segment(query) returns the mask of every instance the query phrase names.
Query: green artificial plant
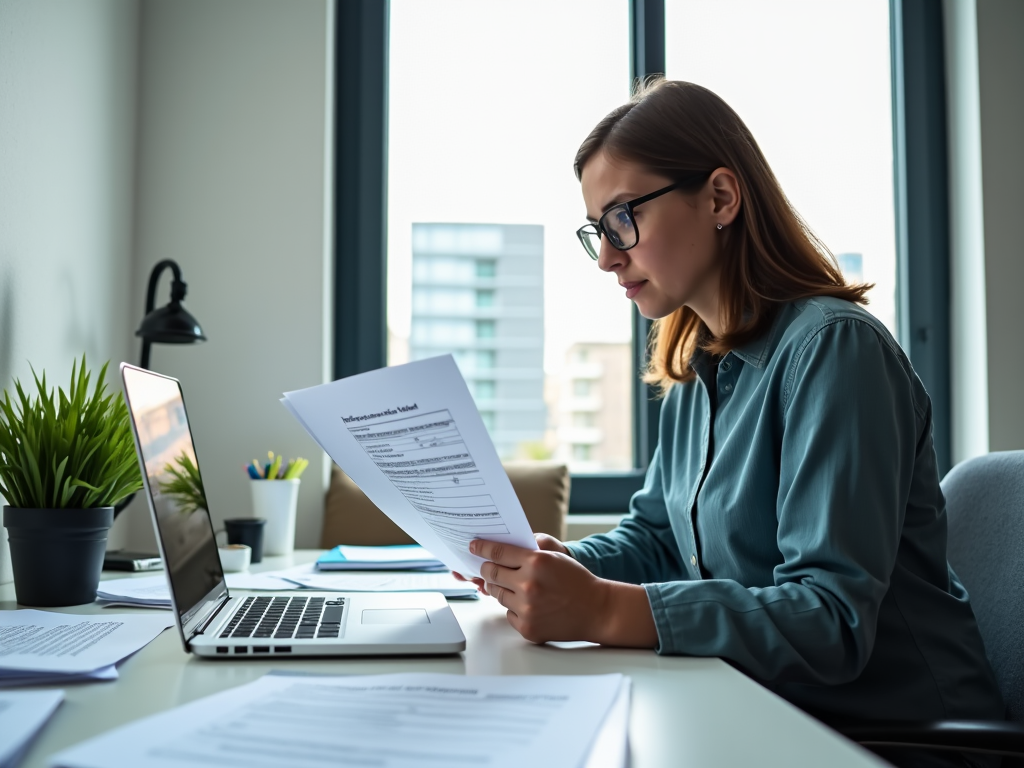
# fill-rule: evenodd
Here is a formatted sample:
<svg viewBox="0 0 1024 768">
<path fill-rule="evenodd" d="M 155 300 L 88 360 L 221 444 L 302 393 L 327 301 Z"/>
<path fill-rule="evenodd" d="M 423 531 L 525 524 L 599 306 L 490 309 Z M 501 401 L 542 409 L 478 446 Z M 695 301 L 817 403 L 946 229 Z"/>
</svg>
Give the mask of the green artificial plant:
<svg viewBox="0 0 1024 768">
<path fill-rule="evenodd" d="M 125 402 L 121 393 L 107 395 L 105 379 L 108 364 L 104 364 L 90 394 L 90 374 L 83 354 L 80 365 L 74 363 L 68 392 L 48 390 L 44 371 L 42 379 L 33 370 L 36 392 L 35 399 L 28 397 L 19 380 L 15 380 L 16 402 L 6 389 L 0 405 L 0 492 L 11 507 L 82 509 L 113 506 L 143 487 Z"/>
<path fill-rule="evenodd" d="M 175 460 L 174 464 L 165 465 L 164 471 L 171 476 L 171 480 L 159 482 L 160 492 L 177 501 L 181 514 L 191 514 L 200 509 L 207 509 L 206 497 L 202 479 L 197 466 L 186 452 L 182 452 Z"/>
</svg>

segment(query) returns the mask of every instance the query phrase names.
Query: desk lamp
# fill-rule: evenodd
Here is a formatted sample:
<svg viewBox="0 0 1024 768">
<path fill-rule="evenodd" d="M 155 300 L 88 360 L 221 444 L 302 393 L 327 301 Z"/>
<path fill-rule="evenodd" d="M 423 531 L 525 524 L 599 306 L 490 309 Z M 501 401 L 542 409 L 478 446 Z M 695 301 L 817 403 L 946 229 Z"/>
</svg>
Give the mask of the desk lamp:
<svg viewBox="0 0 1024 768">
<path fill-rule="evenodd" d="M 183 281 L 180 266 L 174 260 L 162 260 L 154 266 L 149 279 L 145 315 L 135 335 L 143 339 L 140 367 L 149 369 L 151 343 L 183 344 L 200 342 L 207 340 L 201 328 L 193 316 L 182 307 L 181 302 L 187 294 L 187 284 Z M 158 309 L 154 309 L 156 291 L 160 276 L 166 268 L 172 269 L 171 303 Z M 134 493 L 115 506 L 115 517 L 130 504 L 134 497 Z"/>
<path fill-rule="evenodd" d="M 179 265 L 172 260 L 163 260 L 155 265 L 150 276 L 144 317 L 135 335 L 143 339 L 140 366 L 149 369 L 150 348 L 152 343 L 184 344 L 205 341 L 206 338 L 194 317 L 182 307 L 181 302 L 186 295 L 187 285 L 183 281 Z M 156 291 L 160 275 L 167 268 L 171 268 L 173 275 L 171 290 L 171 302 L 158 310 L 154 308 Z"/>
</svg>

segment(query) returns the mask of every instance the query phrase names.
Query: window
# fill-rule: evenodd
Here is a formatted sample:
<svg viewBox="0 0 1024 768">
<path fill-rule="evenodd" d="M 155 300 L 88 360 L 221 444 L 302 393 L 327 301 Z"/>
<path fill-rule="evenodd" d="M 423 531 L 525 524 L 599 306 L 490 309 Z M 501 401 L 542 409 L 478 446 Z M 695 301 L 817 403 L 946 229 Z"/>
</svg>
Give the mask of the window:
<svg viewBox="0 0 1024 768">
<path fill-rule="evenodd" d="M 593 412 L 572 412 L 572 426 L 578 428 L 593 428 L 595 425 L 595 420 Z"/>
<path fill-rule="evenodd" d="M 591 459 L 591 445 L 587 444 L 572 444 L 572 459 L 577 462 L 589 462 Z"/>
<path fill-rule="evenodd" d="M 477 380 L 474 384 L 474 396 L 476 400 L 493 400 L 496 396 L 496 382 L 492 380 Z"/>
<path fill-rule="evenodd" d="M 633 391 L 636 368 L 631 356 L 632 307 L 611 275 L 601 272 L 583 251 L 574 233 L 585 221 L 585 206 L 571 166 L 580 143 L 605 114 L 629 98 L 629 0 L 521 0 L 479 4 L 462 0 L 390 0 L 389 50 L 387 227 L 388 363 L 393 364 L 451 352 L 479 402 L 487 400 L 488 428 L 502 458 L 574 460 L 571 412 L 564 407 L 573 392 L 575 346 L 594 343 L 614 349 L 602 363 L 601 375 L 626 382 L 622 396 L 604 402 L 605 421 L 618 425 L 613 445 L 593 445 L 585 472 L 632 469 Z"/>
<path fill-rule="evenodd" d="M 492 339 L 496 337 L 496 323 L 492 320 L 476 320 L 476 339 Z"/>
<path fill-rule="evenodd" d="M 811 228 L 832 251 L 847 279 L 876 283 L 867 308 L 896 333 L 896 248 L 893 175 L 893 140 L 889 0 L 831 0 L 824 2 L 745 0 L 666 0 L 666 71 L 668 78 L 692 81 L 711 89 L 725 100 L 747 124 L 790 200 Z M 707 30 L 728 30 L 732 56 L 721 56 L 721 38 Z"/>
<path fill-rule="evenodd" d="M 921 371 L 936 406 L 937 452 L 948 439 L 948 397 L 943 406 L 942 379 L 949 376 L 947 339 L 932 316 L 946 304 L 938 279 L 949 270 L 942 251 L 946 174 L 933 161 L 945 143 L 941 80 L 941 22 L 926 37 L 927 58 L 920 55 L 921 13 L 942 14 L 932 5 L 901 4 L 901 27 L 890 25 L 885 0 L 716 0 L 577 0 L 474 3 L 467 0 L 393 0 L 385 4 L 339 4 L 337 18 L 335 217 L 347 222 L 347 245 L 335 247 L 335 376 L 450 352 L 470 382 L 485 378 L 501 390 L 500 411 L 489 402 L 482 416 L 502 457 L 566 460 L 574 472 L 570 511 L 621 511 L 641 483 L 657 434 L 659 404 L 637 380 L 645 327 L 613 283 L 584 256 L 573 235 L 584 211 L 570 163 L 580 141 L 601 117 L 627 99 L 630 78 L 656 72 L 701 83 L 722 95 L 749 124 L 794 205 L 834 254 L 847 279 L 875 282 L 870 310 L 894 327 L 895 250 L 900 260 L 900 337 L 917 366 L 919 348 L 933 361 Z M 734 55 L 723 59 L 712 45 L 721 29 L 729 29 Z M 602 397 L 577 396 L 576 381 L 591 381 Z M 495 351 L 494 368 L 479 369 L 479 350 Z M 494 291 L 490 306 L 478 306 L 476 291 Z M 893 218 L 899 223 L 899 249 L 893 249 Z M 893 206 L 892 165 L 900 192 Z M 903 152 L 927 144 L 930 155 Z M 891 65 L 888 34 L 894 28 Z"/>
<path fill-rule="evenodd" d="M 493 432 L 496 428 L 497 422 L 493 411 L 486 410 L 481 410 L 480 415 L 485 427 L 487 428 L 489 432 Z"/>
<path fill-rule="evenodd" d="M 573 394 L 577 397 L 585 398 L 591 396 L 591 381 L 584 379 L 577 379 L 573 381 Z"/>
<path fill-rule="evenodd" d="M 494 350 L 476 350 L 476 368 L 486 370 L 495 368 L 497 363 L 497 352 Z"/>
</svg>

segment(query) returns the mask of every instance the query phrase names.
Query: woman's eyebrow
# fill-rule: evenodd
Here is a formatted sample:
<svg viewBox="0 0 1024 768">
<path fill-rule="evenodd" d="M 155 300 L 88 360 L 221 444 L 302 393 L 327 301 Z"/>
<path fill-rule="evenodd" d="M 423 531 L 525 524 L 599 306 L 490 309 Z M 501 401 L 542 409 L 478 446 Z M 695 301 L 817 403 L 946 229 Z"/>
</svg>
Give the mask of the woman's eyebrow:
<svg viewBox="0 0 1024 768">
<path fill-rule="evenodd" d="M 602 208 L 602 215 L 614 206 L 641 196 L 641 195 L 631 191 L 622 191 L 610 199 Z"/>
<path fill-rule="evenodd" d="M 622 191 L 614 196 L 602 207 L 600 216 L 605 214 L 610 208 L 623 202 L 642 196 L 632 191 Z M 592 217 L 588 213 L 586 217 L 587 221 L 595 224 L 599 221 L 600 215 L 596 218 Z"/>
</svg>

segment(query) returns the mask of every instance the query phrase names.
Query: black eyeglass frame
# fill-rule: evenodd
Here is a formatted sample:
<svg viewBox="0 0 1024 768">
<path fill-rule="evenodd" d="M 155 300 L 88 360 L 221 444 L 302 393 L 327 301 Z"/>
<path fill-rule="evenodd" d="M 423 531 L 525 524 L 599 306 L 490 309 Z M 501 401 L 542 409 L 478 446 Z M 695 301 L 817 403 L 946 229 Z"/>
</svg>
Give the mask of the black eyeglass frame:
<svg viewBox="0 0 1024 768">
<path fill-rule="evenodd" d="M 634 247 L 639 243 L 640 235 L 639 228 L 634 215 L 634 209 L 643 204 L 682 187 L 688 186 L 698 181 L 703 181 L 710 177 L 711 171 L 688 176 L 672 184 L 653 192 L 631 200 L 616 204 L 604 211 L 597 222 L 589 222 L 577 230 L 576 234 L 588 255 L 595 261 L 599 259 L 599 252 L 595 253 L 591 249 L 586 238 L 588 234 L 596 234 L 600 237 L 605 237 L 613 247 L 621 251 L 626 251 Z M 634 242 L 630 245 L 616 245 L 617 237 L 613 237 L 608 234 L 608 230 L 603 223 L 609 215 L 624 210 L 635 234 Z M 587 228 L 592 228 L 589 233 Z"/>
</svg>

